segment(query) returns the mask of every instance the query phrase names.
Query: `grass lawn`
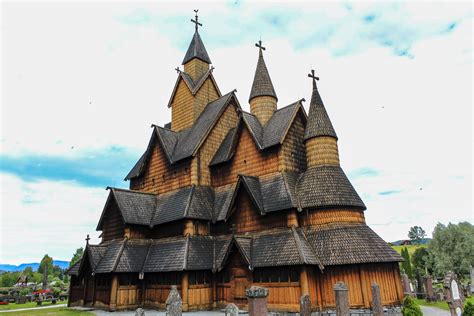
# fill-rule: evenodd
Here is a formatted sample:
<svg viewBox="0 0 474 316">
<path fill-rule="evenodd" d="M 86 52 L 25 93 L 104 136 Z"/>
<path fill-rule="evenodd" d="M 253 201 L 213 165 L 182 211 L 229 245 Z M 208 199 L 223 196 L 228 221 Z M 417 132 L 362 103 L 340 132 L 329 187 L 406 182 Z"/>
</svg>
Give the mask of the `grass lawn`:
<svg viewBox="0 0 474 316">
<path fill-rule="evenodd" d="M 416 299 L 416 301 L 419 305 L 426 306 L 434 307 L 446 310 L 449 310 L 448 304 L 445 302 L 428 302 L 423 299 Z M 474 304 L 474 297 L 469 297 L 471 298 L 466 299 L 465 304 L 469 301 Z"/>
<path fill-rule="evenodd" d="M 7 305 L 0 305 L 0 311 L 7 310 L 12 310 L 19 309 L 36 307 L 40 307 L 41 306 L 37 306 L 36 302 L 27 302 L 29 303 L 21 304 L 11 303 Z M 54 305 L 49 302 L 46 302 L 41 305 L 42 306 L 47 306 Z M 56 305 L 57 304 L 65 304 L 68 302 L 65 300 L 63 301 L 57 301 Z"/>
<path fill-rule="evenodd" d="M 406 247 L 408 250 L 410 256 L 412 255 L 415 250 L 422 247 L 426 247 L 426 245 L 401 245 L 399 246 L 392 246 L 392 248 L 398 252 L 400 254 L 401 254 L 401 250 Z"/>
<path fill-rule="evenodd" d="M 5 316 L 14 315 L 27 315 L 25 316 L 34 315 L 48 315 L 53 316 L 60 315 L 58 316 L 66 315 L 70 316 L 71 315 L 78 315 L 83 316 L 90 315 L 94 315 L 93 313 L 84 311 L 79 311 L 71 309 L 64 307 L 60 307 L 56 308 L 50 308 L 37 310 L 25 311 L 11 312 L 2 314 Z"/>
</svg>

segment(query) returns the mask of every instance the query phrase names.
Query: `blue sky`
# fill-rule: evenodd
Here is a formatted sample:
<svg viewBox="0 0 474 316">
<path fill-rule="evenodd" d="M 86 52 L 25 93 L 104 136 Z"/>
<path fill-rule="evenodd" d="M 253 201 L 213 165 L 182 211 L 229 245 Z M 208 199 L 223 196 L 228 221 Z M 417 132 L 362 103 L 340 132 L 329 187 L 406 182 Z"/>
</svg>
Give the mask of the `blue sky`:
<svg viewBox="0 0 474 316">
<path fill-rule="evenodd" d="M 176 78 L 174 68 L 180 64 L 193 33 L 193 9 L 200 8 L 201 34 L 215 69 L 215 75 L 222 93 L 235 89 L 242 106 L 248 110 L 248 96 L 257 59 L 254 43 L 261 38 L 266 46 L 265 59 L 282 107 L 304 97 L 309 101 L 311 84 L 306 75 L 311 68 L 316 68 L 321 93 L 338 135 L 342 166 L 368 207 L 365 215 L 369 225 L 386 240 L 406 238 L 409 226 L 420 225 L 430 233 L 438 221 L 446 222 L 472 221 L 472 8 L 469 2 L 304 2 L 299 4 L 231 1 L 207 3 L 140 3 L 130 2 L 2 3 L 2 83 L 0 176 L 1 204 L 0 263 L 36 262 L 46 252 L 56 259 L 69 259 L 76 248 L 83 245 L 86 233 L 98 240 L 95 228 L 107 195 L 106 186 L 128 187 L 122 180 L 146 147 L 151 132 L 150 123 L 165 125 L 170 119 L 170 112 L 166 106 Z M 43 241 L 44 247 L 23 247 L 36 239 Z"/>
</svg>

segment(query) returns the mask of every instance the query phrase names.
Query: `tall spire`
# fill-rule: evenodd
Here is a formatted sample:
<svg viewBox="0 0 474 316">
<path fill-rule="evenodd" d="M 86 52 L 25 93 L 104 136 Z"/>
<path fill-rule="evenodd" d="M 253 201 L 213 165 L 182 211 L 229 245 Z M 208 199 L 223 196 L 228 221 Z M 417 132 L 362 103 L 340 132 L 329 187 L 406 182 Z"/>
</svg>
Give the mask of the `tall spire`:
<svg viewBox="0 0 474 316">
<path fill-rule="evenodd" d="M 329 117 L 325 108 L 317 87 L 316 81 L 320 79 L 315 76 L 314 70 L 312 70 L 308 77 L 312 78 L 313 86 L 311 101 L 305 133 L 304 140 L 307 140 L 314 137 L 327 136 L 337 139 L 337 136 Z"/>
<path fill-rule="evenodd" d="M 259 49 L 259 56 L 257 65 L 252 86 L 249 98 L 249 102 L 254 98 L 260 96 L 267 96 L 274 97 L 277 101 L 278 99 L 269 74 L 264 60 L 262 51 L 266 49 L 262 45 L 262 40 L 255 44 Z"/>
<path fill-rule="evenodd" d="M 182 63 L 183 65 L 195 58 L 199 59 L 207 64 L 211 64 L 211 61 L 206 50 L 198 31 L 198 27 L 203 25 L 199 22 L 197 14 L 198 10 L 194 10 L 195 14 L 195 19 L 191 19 L 191 22 L 195 24 L 195 32 Z"/>
</svg>

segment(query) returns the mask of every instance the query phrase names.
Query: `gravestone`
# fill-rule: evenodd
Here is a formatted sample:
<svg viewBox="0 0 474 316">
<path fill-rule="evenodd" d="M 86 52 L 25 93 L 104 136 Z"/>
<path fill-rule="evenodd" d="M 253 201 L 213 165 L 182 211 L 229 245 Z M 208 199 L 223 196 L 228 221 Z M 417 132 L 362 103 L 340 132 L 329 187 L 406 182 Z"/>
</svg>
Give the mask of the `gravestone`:
<svg viewBox="0 0 474 316">
<path fill-rule="evenodd" d="M 233 303 L 231 303 L 227 305 L 225 311 L 225 316 L 238 316 L 239 314 L 239 308 Z"/>
<path fill-rule="evenodd" d="M 145 312 L 143 308 L 137 308 L 135 312 L 135 316 L 145 316 Z"/>
<path fill-rule="evenodd" d="M 267 315 L 268 313 L 267 303 L 268 289 L 263 287 L 253 286 L 246 290 L 246 295 L 248 299 L 248 308 L 249 316 L 256 316 Z"/>
<path fill-rule="evenodd" d="M 300 298 L 300 316 L 311 316 L 311 303 L 309 295 L 305 294 L 307 295 L 302 295 Z"/>
<path fill-rule="evenodd" d="M 173 285 L 166 301 L 166 316 L 181 316 L 182 314 L 182 300 L 177 289 L 177 285 Z"/>
<path fill-rule="evenodd" d="M 346 285 L 342 282 L 339 282 L 334 285 L 335 296 L 336 304 L 336 316 L 349 316 L 349 308 L 350 308 L 348 296 L 348 289 Z"/>
<path fill-rule="evenodd" d="M 409 279 L 407 275 L 408 274 L 402 274 L 402 282 L 404 295 L 412 295 L 411 284 Z"/>
<path fill-rule="evenodd" d="M 384 314 L 381 298 L 380 289 L 377 283 L 373 282 L 371 287 L 372 291 L 372 311 L 374 316 L 383 316 Z"/>
<path fill-rule="evenodd" d="M 426 300 L 429 301 L 435 301 L 436 299 L 433 288 L 432 280 L 431 276 L 427 276 L 423 278 L 426 292 Z"/>
<path fill-rule="evenodd" d="M 463 305 L 464 297 L 462 289 L 460 284 L 457 279 L 456 273 L 450 271 L 446 275 L 443 284 L 445 292 L 445 296 L 450 309 L 451 316 L 461 316 L 462 314 Z"/>
<path fill-rule="evenodd" d="M 423 279 L 421 276 L 417 276 L 416 283 L 416 297 L 420 299 L 421 299 L 425 298 L 426 294 L 425 292 Z"/>
</svg>

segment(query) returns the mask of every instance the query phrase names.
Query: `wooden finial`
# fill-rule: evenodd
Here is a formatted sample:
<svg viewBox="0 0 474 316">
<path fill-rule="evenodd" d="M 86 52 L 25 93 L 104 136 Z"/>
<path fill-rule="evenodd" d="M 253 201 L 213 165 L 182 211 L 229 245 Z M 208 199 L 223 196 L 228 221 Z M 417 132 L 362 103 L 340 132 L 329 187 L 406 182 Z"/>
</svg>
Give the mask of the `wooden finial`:
<svg viewBox="0 0 474 316">
<path fill-rule="evenodd" d="M 88 245 L 89 243 L 90 237 L 88 233 L 87 236 L 85 240 L 86 240 L 86 244 Z"/>
<path fill-rule="evenodd" d="M 196 9 L 195 11 L 194 9 L 195 15 L 195 19 L 191 19 L 191 22 L 195 23 L 195 31 L 198 32 L 198 26 L 202 26 L 202 24 L 198 22 L 198 9 Z"/>
<path fill-rule="evenodd" d="M 256 47 L 259 47 L 260 50 L 265 50 L 266 48 L 262 46 L 262 41 L 260 40 L 259 39 L 258 43 L 255 44 Z"/>
</svg>

